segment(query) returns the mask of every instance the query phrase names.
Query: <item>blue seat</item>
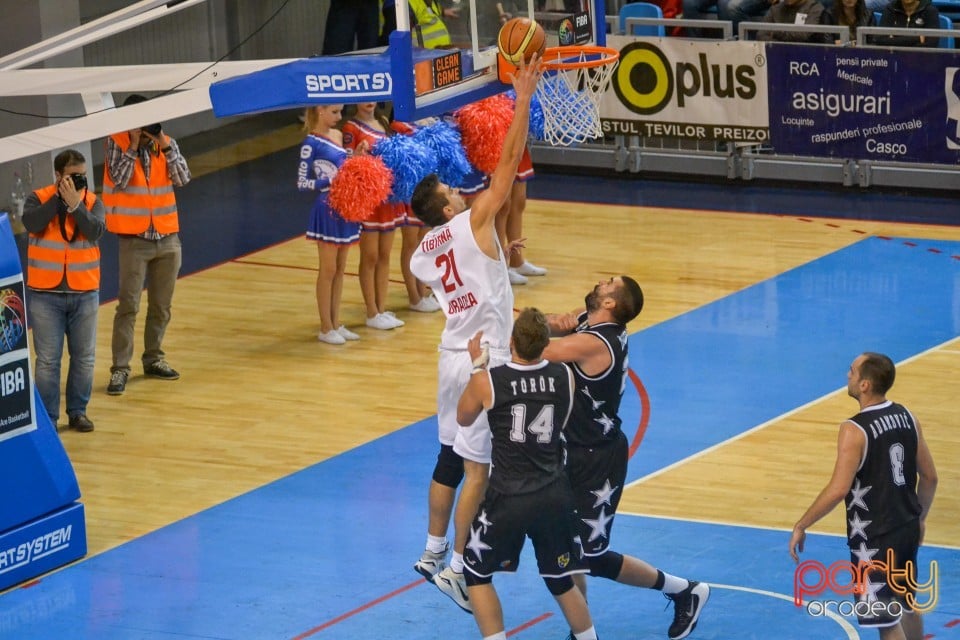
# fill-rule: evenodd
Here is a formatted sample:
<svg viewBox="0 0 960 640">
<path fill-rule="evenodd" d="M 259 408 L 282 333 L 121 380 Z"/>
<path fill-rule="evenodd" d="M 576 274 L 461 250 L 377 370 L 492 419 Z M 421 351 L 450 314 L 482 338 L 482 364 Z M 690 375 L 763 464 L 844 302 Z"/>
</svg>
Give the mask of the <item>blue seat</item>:
<svg viewBox="0 0 960 640">
<path fill-rule="evenodd" d="M 955 39 L 952 35 L 948 37 L 941 37 L 939 41 L 939 48 L 954 49 L 955 47 Z M 940 24 L 940 28 L 945 29 L 953 29 L 953 22 L 948 16 L 941 14 L 939 16 Z"/>
<path fill-rule="evenodd" d="M 629 18 L 663 18 L 662 10 L 658 5 L 646 2 L 632 2 L 621 7 L 619 14 L 619 31 L 626 34 L 626 20 Z M 639 25 L 632 26 L 632 32 L 626 35 L 655 36 L 666 37 L 665 27 L 662 25 L 653 26 Z"/>
<path fill-rule="evenodd" d="M 938 47 L 940 48 L 955 49 L 955 39 L 952 35 L 947 37 L 940 37 Z M 950 17 L 940 14 L 939 19 L 941 29 L 953 29 L 953 23 Z M 879 25 L 882 16 L 882 12 L 878 11 L 874 13 L 876 25 Z"/>
</svg>

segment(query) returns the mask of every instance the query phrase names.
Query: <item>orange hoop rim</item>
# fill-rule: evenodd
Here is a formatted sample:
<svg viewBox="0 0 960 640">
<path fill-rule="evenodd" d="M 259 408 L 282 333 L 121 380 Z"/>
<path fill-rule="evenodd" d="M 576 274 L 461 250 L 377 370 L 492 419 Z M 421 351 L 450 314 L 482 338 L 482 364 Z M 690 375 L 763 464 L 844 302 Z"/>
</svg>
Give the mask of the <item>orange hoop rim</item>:
<svg viewBox="0 0 960 640">
<path fill-rule="evenodd" d="M 566 46 L 550 47 L 546 48 L 542 57 L 542 68 L 547 71 L 553 71 L 583 68 L 591 68 L 614 64 L 619 58 L 619 51 L 609 47 L 590 45 L 570 45 Z M 587 56 L 601 56 L 601 57 L 586 60 L 582 59 L 571 61 L 558 61 L 558 59 Z"/>
</svg>

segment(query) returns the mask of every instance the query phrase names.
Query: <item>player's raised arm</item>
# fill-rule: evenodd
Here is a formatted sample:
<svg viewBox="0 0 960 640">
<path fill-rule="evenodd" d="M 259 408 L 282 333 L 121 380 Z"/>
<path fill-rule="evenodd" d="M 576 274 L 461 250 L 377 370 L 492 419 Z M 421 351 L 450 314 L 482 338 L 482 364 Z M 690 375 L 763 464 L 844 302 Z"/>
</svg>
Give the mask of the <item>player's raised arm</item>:
<svg viewBox="0 0 960 640">
<path fill-rule="evenodd" d="M 489 188 L 478 196 L 471 207 L 473 213 L 471 223 L 475 232 L 486 225 L 492 225 L 497 212 L 510 194 L 517 168 L 527 141 L 529 126 L 530 106 L 531 100 L 542 72 L 540 58 L 535 54 L 529 63 L 521 63 L 516 73 L 512 75 L 513 86 L 516 94 L 515 110 L 512 122 L 507 132 L 499 162 L 491 177 Z"/>
</svg>

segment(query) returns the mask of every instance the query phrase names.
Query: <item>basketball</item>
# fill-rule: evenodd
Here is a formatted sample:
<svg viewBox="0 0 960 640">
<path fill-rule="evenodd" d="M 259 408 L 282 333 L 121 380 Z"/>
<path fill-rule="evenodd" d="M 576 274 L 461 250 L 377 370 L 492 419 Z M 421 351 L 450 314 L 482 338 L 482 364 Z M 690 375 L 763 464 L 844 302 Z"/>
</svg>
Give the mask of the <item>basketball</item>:
<svg viewBox="0 0 960 640">
<path fill-rule="evenodd" d="M 511 64 L 518 65 L 522 59 L 528 63 L 535 53 L 542 56 L 545 50 L 546 42 L 545 32 L 541 26 L 534 21 L 527 18 L 519 17 L 508 20 L 501 28 L 498 37 L 498 46 L 500 54 Z"/>
</svg>

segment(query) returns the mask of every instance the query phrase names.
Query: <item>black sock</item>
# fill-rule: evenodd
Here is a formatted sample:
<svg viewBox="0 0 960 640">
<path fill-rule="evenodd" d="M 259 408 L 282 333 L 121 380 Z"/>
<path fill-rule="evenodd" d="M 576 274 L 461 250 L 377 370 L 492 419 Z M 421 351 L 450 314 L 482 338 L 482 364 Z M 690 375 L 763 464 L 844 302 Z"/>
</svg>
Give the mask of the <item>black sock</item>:
<svg viewBox="0 0 960 640">
<path fill-rule="evenodd" d="M 658 569 L 657 572 L 657 577 L 655 582 L 652 588 L 656 590 L 662 590 L 665 583 L 665 576 L 663 572 Z"/>
</svg>

